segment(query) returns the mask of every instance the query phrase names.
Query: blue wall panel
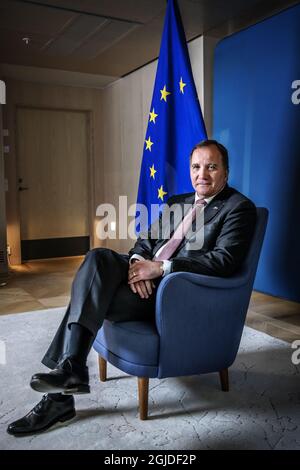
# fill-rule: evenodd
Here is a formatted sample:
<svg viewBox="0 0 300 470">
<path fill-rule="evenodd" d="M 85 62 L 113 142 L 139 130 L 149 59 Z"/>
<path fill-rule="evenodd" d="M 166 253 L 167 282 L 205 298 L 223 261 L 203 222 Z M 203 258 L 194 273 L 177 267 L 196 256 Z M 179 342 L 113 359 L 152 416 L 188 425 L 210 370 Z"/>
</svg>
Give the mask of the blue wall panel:
<svg viewBox="0 0 300 470">
<path fill-rule="evenodd" d="M 214 70 L 214 138 L 221 141 L 229 150 L 230 160 L 230 184 L 248 196 L 259 206 L 267 206 L 270 212 L 269 224 L 255 284 L 257 290 L 292 300 L 300 301 L 300 104 L 296 105 L 292 103 L 291 97 L 293 93 L 292 82 L 300 79 L 300 5 L 298 5 L 223 40 L 216 46 Z"/>
</svg>

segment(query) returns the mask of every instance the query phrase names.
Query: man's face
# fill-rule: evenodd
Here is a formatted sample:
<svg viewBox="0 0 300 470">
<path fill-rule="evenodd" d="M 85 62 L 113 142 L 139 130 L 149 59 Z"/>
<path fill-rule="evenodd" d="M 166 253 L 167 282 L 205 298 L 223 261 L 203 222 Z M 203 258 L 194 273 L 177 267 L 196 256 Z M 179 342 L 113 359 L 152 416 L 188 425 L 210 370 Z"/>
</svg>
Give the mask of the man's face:
<svg viewBox="0 0 300 470">
<path fill-rule="evenodd" d="M 213 196 L 221 190 L 227 181 L 228 174 L 222 163 L 222 157 L 217 147 L 213 144 L 209 146 L 197 149 L 193 152 L 190 165 L 190 173 L 192 184 L 199 197 L 206 198 Z"/>
</svg>

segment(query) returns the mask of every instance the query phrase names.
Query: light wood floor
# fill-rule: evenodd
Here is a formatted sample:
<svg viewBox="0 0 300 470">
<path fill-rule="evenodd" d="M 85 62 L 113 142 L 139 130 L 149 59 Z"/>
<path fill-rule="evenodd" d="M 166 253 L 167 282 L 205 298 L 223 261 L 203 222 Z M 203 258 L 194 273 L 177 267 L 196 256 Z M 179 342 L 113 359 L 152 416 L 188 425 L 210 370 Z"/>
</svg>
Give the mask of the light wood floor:
<svg viewBox="0 0 300 470">
<path fill-rule="evenodd" d="M 71 284 L 75 273 L 84 257 L 72 257 L 47 260 L 32 261 L 19 266 L 12 267 L 9 278 L 6 284 L 0 287 L 0 315 L 63 306 L 68 304 Z M 291 342 L 300 338 L 300 304 L 253 291 L 246 321 L 247 325 L 275 337 Z"/>
<path fill-rule="evenodd" d="M 10 276 L 6 285 L 0 288 L 0 314 L 17 313 L 27 311 L 39 310 L 47 308 L 65 306 L 69 302 L 70 294 L 70 289 L 74 275 L 82 261 L 84 257 L 71 257 L 69 258 L 62 258 L 33 261 L 16 266 L 12 266 L 10 270 Z"/>
</svg>

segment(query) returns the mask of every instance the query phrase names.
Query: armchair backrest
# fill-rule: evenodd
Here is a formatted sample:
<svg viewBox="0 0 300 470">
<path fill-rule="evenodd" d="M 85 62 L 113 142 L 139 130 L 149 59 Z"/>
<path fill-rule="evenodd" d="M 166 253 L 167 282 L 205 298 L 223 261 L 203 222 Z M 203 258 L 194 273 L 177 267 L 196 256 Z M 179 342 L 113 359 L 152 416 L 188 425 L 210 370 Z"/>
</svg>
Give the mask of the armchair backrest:
<svg viewBox="0 0 300 470">
<path fill-rule="evenodd" d="M 236 275 L 241 276 L 245 276 L 249 283 L 253 285 L 258 265 L 259 258 L 266 230 L 268 218 L 268 210 L 263 207 L 257 207 L 257 219 L 254 233 L 248 252 L 241 269 Z"/>
</svg>

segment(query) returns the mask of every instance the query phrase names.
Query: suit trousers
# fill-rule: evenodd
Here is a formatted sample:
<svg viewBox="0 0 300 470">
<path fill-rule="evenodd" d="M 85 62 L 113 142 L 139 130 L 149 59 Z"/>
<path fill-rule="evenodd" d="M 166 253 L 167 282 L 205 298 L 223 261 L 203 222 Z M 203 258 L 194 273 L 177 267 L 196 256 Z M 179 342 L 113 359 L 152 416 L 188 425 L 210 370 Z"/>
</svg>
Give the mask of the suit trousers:
<svg viewBox="0 0 300 470">
<path fill-rule="evenodd" d="M 97 248 L 88 252 L 84 261 L 77 272 L 72 285 L 70 302 L 59 327 L 46 353 L 41 362 L 53 370 L 61 360 L 68 355 L 68 346 L 70 335 L 70 327 L 71 323 L 77 323 L 88 329 L 95 338 L 105 319 L 112 321 L 154 320 L 155 312 L 155 290 L 148 299 L 142 299 L 139 295 L 132 292 L 128 284 L 129 256 L 117 253 L 112 250 L 103 248 Z"/>
</svg>

